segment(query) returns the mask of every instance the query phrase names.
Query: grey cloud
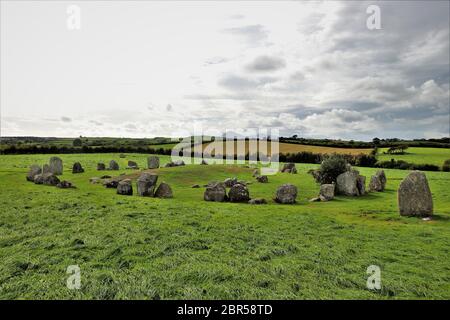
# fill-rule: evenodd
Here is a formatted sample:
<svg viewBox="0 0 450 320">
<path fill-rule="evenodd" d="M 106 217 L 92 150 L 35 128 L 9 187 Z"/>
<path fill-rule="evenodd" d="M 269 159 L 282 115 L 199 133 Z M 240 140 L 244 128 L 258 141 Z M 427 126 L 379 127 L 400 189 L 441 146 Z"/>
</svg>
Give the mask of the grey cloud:
<svg viewBox="0 0 450 320">
<path fill-rule="evenodd" d="M 68 117 L 62 116 L 61 119 L 61 121 L 66 122 L 71 122 L 72 120 L 72 119 Z"/>
<path fill-rule="evenodd" d="M 265 56 L 261 56 L 257 57 L 250 63 L 246 66 L 246 70 L 250 71 L 251 72 L 256 72 L 275 71 L 283 68 L 286 67 L 286 63 L 284 59 L 278 57 L 274 57 L 263 55 Z"/>
<path fill-rule="evenodd" d="M 166 107 L 166 111 L 171 111 L 173 108 L 171 104 L 168 104 Z"/>
<path fill-rule="evenodd" d="M 250 25 L 239 27 L 224 29 L 223 32 L 234 35 L 240 37 L 247 43 L 251 45 L 260 45 L 264 44 L 268 37 L 268 32 L 265 27 L 259 24 Z"/>
<path fill-rule="evenodd" d="M 231 74 L 221 78 L 218 82 L 219 85 L 231 90 L 244 90 L 255 89 L 269 83 L 275 82 L 278 79 L 274 77 L 267 77 L 249 78 Z"/>
</svg>

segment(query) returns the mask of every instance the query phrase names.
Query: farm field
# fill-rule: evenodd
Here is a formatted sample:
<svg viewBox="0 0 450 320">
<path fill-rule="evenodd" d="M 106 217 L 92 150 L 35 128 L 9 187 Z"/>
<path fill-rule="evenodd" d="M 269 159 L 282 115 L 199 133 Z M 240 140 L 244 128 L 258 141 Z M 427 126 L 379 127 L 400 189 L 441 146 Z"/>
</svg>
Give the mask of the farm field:
<svg viewBox="0 0 450 320">
<path fill-rule="evenodd" d="M 420 164 L 433 164 L 442 167 L 445 160 L 450 159 L 450 149 L 446 148 L 429 148 L 411 147 L 406 150 L 406 154 L 401 155 L 397 155 L 383 154 L 383 152 L 386 152 L 388 148 L 380 148 L 377 157 L 379 161 L 389 161 L 392 159 L 399 160 L 403 160 L 411 163 Z"/>
<path fill-rule="evenodd" d="M 435 214 L 432 221 L 398 216 L 395 191 L 408 170 L 386 170 L 387 188 L 383 193 L 372 193 L 360 198 L 338 197 L 329 202 L 308 202 L 318 193 L 319 187 L 307 172 L 318 165 L 297 164 L 298 174 L 278 174 L 270 177 L 267 184 L 255 183 L 251 169 L 240 165 L 194 165 L 157 169 L 159 180 L 170 184 L 174 193 L 174 199 L 163 199 L 117 195 L 115 190 L 89 183 L 89 178 L 105 174 L 138 173 L 138 170 L 96 171 L 96 163 L 115 159 L 123 169 L 129 159 L 145 167 L 147 154 L 129 154 L 123 159 L 118 154 L 80 154 L 58 155 L 64 162 L 64 173 L 61 178 L 73 182 L 77 189 L 61 189 L 26 182 L 25 176 L 30 164 L 45 164 L 52 155 L 22 155 L 0 156 L 0 261 L 0 299 L 400 299 L 450 299 L 450 193 L 450 172 L 426 172 L 433 196 Z M 264 197 L 270 202 L 266 205 L 203 202 L 203 188 L 194 189 L 190 186 L 235 176 L 252 183 L 249 187 L 251 197 Z M 298 186 L 299 193 L 296 205 L 280 205 L 271 201 L 276 188 L 285 182 Z M 382 288 L 379 292 L 366 289 L 367 269 L 371 264 L 381 267 Z M 68 265 L 79 265 L 81 269 L 81 290 L 69 290 L 66 286 Z M 71 165 L 79 160 L 87 172 L 72 175 Z M 373 168 L 358 168 L 368 178 L 377 170 Z M 159 156 L 163 164 L 169 161 L 169 157 Z"/>
<path fill-rule="evenodd" d="M 340 148 L 317 146 L 296 144 L 280 142 L 279 145 L 279 153 L 285 154 L 290 153 L 309 152 L 319 154 L 330 154 L 334 153 L 341 154 L 350 154 L 354 155 L 363 154 L 369 154 L 373 149 L 344 148 Z M 245 141 L 245 152 L 237 152 L 238 146 L 237 148 L 238 143 L 236 141 L 234 144 L 234 150 L 226 150 L 225 143 L 224 141 L 207 143 L 203 145 L 203 151 L 206 148 L 215 149 L 216 154 L 233 154 L 238 153 L 238 155 L 245 155 L 249 150 L 249 143 L 255 143 L 255 148 L 258 142 L 255 140 Z M 271 154 L 270 142 L 267 142 L 267 144 L 261 144 L 259 147 L 261 152 L 265 154 Z M 239 142 L 244 146 L 244 140 Z M 233 145 L 231 142 L 229 146 Z M 244 150 L 243 148 L 238 151 Z"/>
</svg>

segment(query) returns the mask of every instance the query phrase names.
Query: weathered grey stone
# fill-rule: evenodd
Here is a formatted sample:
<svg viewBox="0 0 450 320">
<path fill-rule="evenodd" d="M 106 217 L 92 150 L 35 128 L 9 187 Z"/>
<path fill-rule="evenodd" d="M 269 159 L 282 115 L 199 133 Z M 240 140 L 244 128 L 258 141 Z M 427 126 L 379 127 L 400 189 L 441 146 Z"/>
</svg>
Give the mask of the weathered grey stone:
<svg viewBox="0 0 450 320">
<path fill-rule="evenodd" d="M 256 179 L 258 182 L 263 183 L 268 183 L 268 177 L 265 175 L 261 175 L 263 176 L 257 176 Z"/>
<path fill-rule="evenodd" d="M 73 166 L 72 173 L 76 174 L 77 173 L 82 173 L 84 172 L 84 168 L 83 170 L 82 166 L 79 162 L 75 162 Z"/>
<path fill-rule="evenodd" d="M 173 193 L 171 188 L 167 183 L 163 182 L 158 186 L 154 194 L 155 197 L 164 198 L 173 198 Z"/>
<path fill-rule="evenodd" d="M 142 173 L 137 180 L 136 185 L 137 183 L 137 192 L 139 196 L 153 196 L 156 185 L 158 179 L 158 175 L 149 173 Z"/>
<path fill-rule="evenodd" d="M 44 164 L 42 169 L 42 173 L 52 173 L 49 165 L 48 164 Z"/>
<path fill-rule="evenodd" d="M 400 184 L 398 191 L 398 206 L 400 215 L 405 216 L 412 216 L 427 217 L 433 215 L 433 203 L 431 191 L 425 174 L 420 171 L 412 171 Z"/>
<path fill-rule="evenodd" d="M 276 192 L 276 196 L 274 200 L 279 203 L 284 204 L 292 204 L 296 202 L 297 192 L 297 187 L 291 184 L 284 184 L 279 187 L 278 188 Z"/>
<path fill-rule="evenodd" d="M 35 176 L 34 181 L 35 184 L 42 184 L 47 185 L 56 186 L 60 181 L 57 176 L 51 173 L 46 173 L 44 174 L 39 174 Z"/>
<path fill-rule="evenodd" d="M 184 166 L 185 164 L 183 160 L 176 160 L 178 161 L 173 161 L 166 163 L 165 167 L 169 167 Z"/>
<path fill-rule="evenodd" d="M 369 191 L 375 191 L 380 192 L 384 191 L 387 179 L 383 170 L 378 170 L 375 175 L 372 176 L 369 185 Z"/>
<path fill-rule="evenodd" d="M 160 162 L 159 157 L 155 156 L 151 156 L 147 158 L 147 164 L 149 169 L 156 169 L 160 167 Z"/>
<path fill-rule="evenodd" d="M 139 169 L 139 168 L 138 164 L 134 161 L 129 160 L 128 163 L 128 167 L 126 168 L 131 169 Z"/>
<path fill-rule="evenodd" d="M 107 188 L 117 188 L 119 183 L 119 181 L 117 180 L 105 180 L 103 183 L 103 185 Z"/>
<path fill-rule="evenodd" d="M 98 177 L 91 177 L 89 180 L 90 183 L 92 184 L 96 184 L 101 182 L 101 179 Z"/>
<path fill-rule="evenodd" d="M 358 175 L 357 183 L 358 195 L 361 196 L 366 194 L 365 185 L 366 177 L 361 175 Z"/>
<path fill-rule="evenodd" d="M 55 186 L 58 188 L 64 188 L 62 189 L 69 188 L 74 188 L 74 187 L 71 182 L 64 180 L 62 181 L 61 181 Z"/>
<path fill-rule="evenodd" d="M 235 184 L 239 182 L 238 181 L 236 177 L 232 178 L 228 178 L 224 180 L 225 187 L 230 188 Z"/>
<path fill-rule="evenodd" d="M 212 182 L 208 184 L 204 193 L 204 200 L 207 201 L 223 202 L 227 200 L 226 189 L 224 183 L 218 182 Z"/>
<path fill-rule="evenodd" d="M 109 170 L 119 170 L 119 166 L 117 162 L 115 160 L 111 160 L 109 163 Z"/>
<path fill-rule="evenodd" d="M 63 164 L 62 160 L 58 157 L 51 157 L 49 163 L 50 168 L 50 172 L 54 174 L 55 175 L 62 175 L 63 171 Z"/>
<path fill-rule="evenodd" d="M 335 184 L 322 184 L 320 188 L 319 197 L 322 196 L 325 201 L 328 201 L 333 199 L 334 198 L 335 188 Z"/>
<path fill-rule="evenodd" d="M 31 164 L 29 171 L 26 176 L 26 180 L 29 181 L 34 182 L 34 180 L 35 176 L 42 173 L 42 170 L 39 165 L 35 164 L 33 164 L 32 166 Z"/>
<path fill-rule="evenodd" d="M 106 167 L 104 163 L 97 163 L 97 170 L 100 171 L 106 170 Z"/>
<path fill-rule="evenodd" d="M 118 181 L 117 190 L 117 194 L 124 195 L 131 195 L 133 194 L 132 183 L 130 179 L 124 179 L 119 182 Z"/>
<path fill-rule="evenodd" d="M 361 178 L 358 171 L 354 170 L 350 170 L 352 171 L 347 171 L 341 174 L 337 177 L 336 184 L 336 188 L 337 194 L 349 196 L 358 196 L 364 194 L 364 188 L 365 178 Z"/>
<path fill-rule="evenodd" d="M 235 183 L 230 189 L 228 195 L 230 202 L 248 202 L 250 199 L 249 192 L 248 188 L 244 185 L 239 183 Z"/>
<path fill-rule="evenodd" d="M 293 174 L 297 173 L 297 169 L 296 168 L 295 163 L 285 163 L 282 168 L 281 171 L 281 172 L 288 173 L 295 173 Z"/>
<path fill-rule="evenodd" d="M 261 204 L 267 204 L 267 201 L 263 198 L 255 198 L 250 200 L 247 202 L 250 204 L 258 205 Z"/>
</svg>

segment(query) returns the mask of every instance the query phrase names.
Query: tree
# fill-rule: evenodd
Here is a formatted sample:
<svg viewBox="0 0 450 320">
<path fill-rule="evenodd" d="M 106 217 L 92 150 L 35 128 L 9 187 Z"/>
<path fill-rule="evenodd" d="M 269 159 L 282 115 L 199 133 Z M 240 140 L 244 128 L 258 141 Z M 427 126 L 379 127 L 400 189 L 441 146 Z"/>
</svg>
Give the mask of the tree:
<svg viewBox="0 0 450 320">
<path fill-rule="evenodd" d="M 380 139 L 376 137 L 372 139 L 372 141 L 375 146 L 378 146 L 380 143 Z"/>
<path fill-rule="evenodd" d="M 340 155 L 334 154 L 329 156 L 322 161 L 319 171 L 319 176 L 318 180 L 319 180 L 321 184 L 325 184 L 329 183 L 336 182 L 336 178 L 341 174 L 347 171 L 347 162 L 345 158 Z"/>
<path fill-rule="evenodd" d="M 76 147 L 82 146 L 82 140 L 79 138 L 77 138 L 73 140 L 73 146 Z"/>
</svg>

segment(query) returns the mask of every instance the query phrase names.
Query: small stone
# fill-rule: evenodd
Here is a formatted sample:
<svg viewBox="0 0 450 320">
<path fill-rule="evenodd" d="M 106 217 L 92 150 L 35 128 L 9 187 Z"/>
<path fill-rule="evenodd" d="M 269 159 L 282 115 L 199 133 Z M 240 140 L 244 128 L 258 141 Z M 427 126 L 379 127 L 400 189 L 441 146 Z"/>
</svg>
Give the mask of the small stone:
<svg viewBox="0 0 450 320">
<path fill-rule="evenodd" d="M 97 170 L 100 171 L 106 170 L 106 167 L 104 163 L 97 163 Z"/>
<path fill-rule="evenodd" d="M 119 170 L 119 166 L 117 162 L 115 160 L 111 160 L 109 164 L 109 170 Z"/>
<path fill-rule="evenodd" d="M 117 189 L 117 194 L 124 195 L 132 195 L 133 193 L 132 184 L 130 179 L 125 179 L 118 182 Z"/>
<path fill-rule="evenodd" d="M 167 183 L 163 182 L 158 186 L 158 187 L 155 192 L 154 196 L 156 197 L 163 198 L 173 198 L 173 193 L 171 188 Z"/>
<path fill-rule="evenodd" d="M 250 204 L 258 205 L 261 204 L 267 204 L 267 201 L 263 198 L 255 198 L 250 200 L 247 202 Z"/>
<path fill-rule="evenodd" d="M 265 175 L 261 175 L 263 176 L 257 176 L 256 179 L 258 182 L 263 183 L 268 183 L 268 177 Z"/>
<path fill-rule="evenodd" d="M 81 164 L 79 162 L 75 162 L 77 163 L 74 163 L 72 171 L 73 174 L 79 173 L 83 173 L 84 171 L 84 169 L 83 169 Z"/>
</svg>

